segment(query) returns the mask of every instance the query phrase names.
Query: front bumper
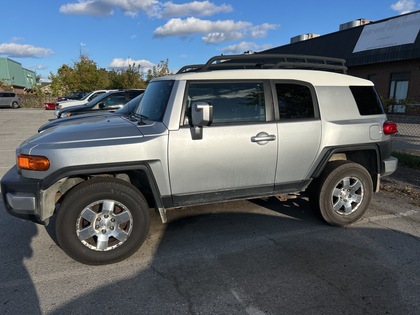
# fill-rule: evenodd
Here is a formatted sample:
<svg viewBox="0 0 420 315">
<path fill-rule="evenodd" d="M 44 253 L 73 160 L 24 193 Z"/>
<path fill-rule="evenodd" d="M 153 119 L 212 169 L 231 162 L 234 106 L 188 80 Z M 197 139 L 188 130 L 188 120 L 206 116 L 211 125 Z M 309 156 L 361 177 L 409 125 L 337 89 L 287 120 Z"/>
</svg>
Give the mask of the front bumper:
<svg viewBox="0 0 420 315">
<path fill-rule="evenodd" d="M 42 219 L 40 203 L 41 182 L 40 180 L 24 178 L 18 173 L 16 165 L 5 174 L 1 180 L 1 191 L 5 210 L 10 214 L 19 218 L 32 221 L 41 224 L 46 225 L 49 221 Z"/>
</svg>

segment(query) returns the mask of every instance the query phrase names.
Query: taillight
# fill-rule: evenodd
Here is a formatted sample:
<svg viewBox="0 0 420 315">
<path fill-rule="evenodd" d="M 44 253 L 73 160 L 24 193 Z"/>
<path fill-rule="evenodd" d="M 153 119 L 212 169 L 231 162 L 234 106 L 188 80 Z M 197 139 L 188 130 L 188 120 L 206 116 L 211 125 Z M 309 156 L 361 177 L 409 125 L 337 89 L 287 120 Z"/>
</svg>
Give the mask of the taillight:
<svg viewBox="0 0 420 315">
<path fill-rule="evenodd" d="M 50 161 L 46 157 L 40 156 L 35 156 L 19 154 L 17 158 L 17 162 L 18 168 L 26 170 L 37 171 L 45 171 L 49 169 L 50 165 Z"/>
<path fill-rule="evenodd" d="M 394 134 L 398 132 L 397 125 L 395 122 L 389 121 L 385 121 L 383 125 L 383 131 L 385 135 L 389 135 Z"/>
</svg>

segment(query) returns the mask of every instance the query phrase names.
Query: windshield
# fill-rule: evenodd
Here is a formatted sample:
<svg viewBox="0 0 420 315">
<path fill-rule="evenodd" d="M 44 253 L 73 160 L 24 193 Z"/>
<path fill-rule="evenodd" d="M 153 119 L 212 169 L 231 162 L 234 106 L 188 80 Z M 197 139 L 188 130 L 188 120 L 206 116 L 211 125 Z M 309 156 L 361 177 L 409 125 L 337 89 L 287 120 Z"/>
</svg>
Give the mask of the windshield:
<svg viewBox="0 0 420 315">
<path fill-rule="evenodd" d="M 143 94 L 141 94 L 139 95 L 127 103 L 121 108 L 115 112 L 116 114 L 121 115 L 128 115 L 134 112 L 139 104 L 143 96 Z"/>
<path fill-rule="evenodd" d="M 98 103 L 105 98 L 114 93 L 112 92 L 108 92 L 97 96 L 83 106 L 89 107 L 92 107 Z"/>
<path fill-rule="evenodd" d="M 163 80 L 159 81 L 151 82 L 143 94 L 143 97 L 141 101 L 141 106 L 137 107 L 136 113 L 141 115 L 147 119 L 155 121 L 162 121 L 164 112 L 165 112 L 167 104 L 174 82 L 169 80 Z"/>
</svg>

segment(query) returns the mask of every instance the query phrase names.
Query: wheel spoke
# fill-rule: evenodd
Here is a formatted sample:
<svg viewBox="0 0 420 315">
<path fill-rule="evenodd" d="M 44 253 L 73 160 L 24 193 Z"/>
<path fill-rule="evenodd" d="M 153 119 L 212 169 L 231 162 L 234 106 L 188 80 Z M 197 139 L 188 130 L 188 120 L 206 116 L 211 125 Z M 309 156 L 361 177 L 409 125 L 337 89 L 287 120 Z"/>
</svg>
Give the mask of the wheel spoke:
<svg viewBox="0 0 420 315">
<path fill-rule="evenodd" d="M 343 205 L 344 204 L 342 200 L 340 198 L 334 205 L 333 203 L 333 208 L 337 211 L 339 211 Z"/>
<path fill-rule="evenodd" d="M 103 250 L 107 249 L 108 246 L 109 236 L 105 234 L 101 235 L 98 235 L 97 244 L 96 248 L 99 250 Z"/>
<path fill-rule="evenodd" d="M 353 195 L 352 198 L 353 202 L 357 203 L 358 204 L 361 202 L 362 198 L 362 196 L 357 194 Z"/>
<path fill-rule="evenodd" d="M 350 179 L 351 178 L 347 177 L 343 179 L 342 182 L 343 188 L 347 188 L 350 187 Z"/>
<path fill-rule="evenodd" d="M 92 237 L 96 234 L 96 232 L 93 226 L 91 225 L 79 231 L 78 232 L 79 239 L 84 240 L 85 240 Z"/>
<path fill-rule="evenodd" d="M 113 238 L 114 237 L 121 242 L 124 242 L 128 237 L 128 233 L 123 230 L 119 228 L 115 230 L 114 231 L 112 234 Z"/>
<path fill-rule="evenodd" d="M 115 204 L 116 203 L 112 200 L 105 200 L 103 201 L 102 210 L 102 214 L 109 214 L 113 213 Z"/>
<path fill-rule="evenodd" d="M 354 193 L 359 190 L 362 186 L 361 182 L 358 179 L 350 188 L 351 192 Z"/>
<path fill-rule="evenodd" d="M 120 224 L 128 222 L 130 222 L 131 218 L 130 213 L 128 211 L 124 211 L 124 212 L 114 215 L 115 221 L 116 219 L 116 224 L 120 225 Z"/>
<path fill-rule="evenodd" d="M 353 209 L 352 207 L 352 203 L 350 202 L 345 202 L 344 204 L 343 202 L 344 208 L 344 212 L 347 213 L 351 213 Z"/>
<path fill-rule="evenodd" d="M 93 210 L 89 208 L 86 208 L 82 211 L 81 216 L 82 218 L 91 223 L 96 219 L 97 215 L 97 213 L 93 211 Z"/>
<path fill-rule="evenodd" d="M 333 196 L 335 197 L 339 197 L 341 193 L 341 189 L 337 188 L 335 188 L 333 192 Z"/>
</svg>

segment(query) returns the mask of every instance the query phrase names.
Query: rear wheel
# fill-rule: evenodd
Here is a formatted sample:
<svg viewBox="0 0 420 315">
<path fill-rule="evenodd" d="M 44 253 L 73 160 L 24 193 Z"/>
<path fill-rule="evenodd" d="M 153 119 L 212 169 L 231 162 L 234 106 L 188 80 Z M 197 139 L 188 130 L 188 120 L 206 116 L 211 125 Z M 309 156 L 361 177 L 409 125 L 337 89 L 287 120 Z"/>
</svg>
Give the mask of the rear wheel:
<svg viewBox="0 0 420 315">
<path fill-rule="evenodd" d="M 96 178 L 82 183 L 72 189 L 64 199 L 59 209 L 56 222 L 56 234 L 59 245 L 70 257 L 82 263 L 94 265 L 113 263 L 120 261 L 132 255 L 143 243 L 148 233 L 150 222 L 148 206 L 144 197 L 135 187 L 124 181 L 112 178 Z"/>
<path fill-rule="evenodd" d="M 12 101 L 11 107 L 15 109 L 17 109 L 19 106 L 18 102 L 14 101 L 13 103 Z"/>
<path fill-rule="evenodd" d="M 329 163 L 319 178 L 315 180 L 310 192 L 310 200 L 312 207 L 327 223 L 337 226 L 343 226 L 354 223 L 360 219 L 368 209 L 373 193 L 373 186 L 371 177 L 367 170 L 359 164 L 347 161 L 334 161 Z"/>
</svg>

